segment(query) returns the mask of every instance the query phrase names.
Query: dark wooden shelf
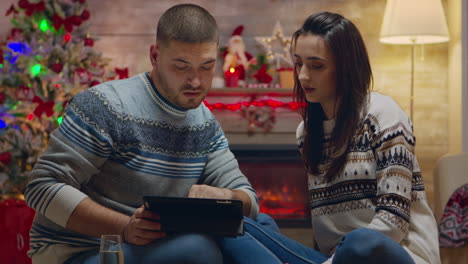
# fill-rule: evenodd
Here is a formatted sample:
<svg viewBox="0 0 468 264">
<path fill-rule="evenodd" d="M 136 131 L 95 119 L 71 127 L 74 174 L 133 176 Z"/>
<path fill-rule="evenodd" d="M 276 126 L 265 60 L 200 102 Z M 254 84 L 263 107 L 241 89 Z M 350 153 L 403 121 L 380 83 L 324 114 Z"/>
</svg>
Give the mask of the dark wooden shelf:
<svg viewBox="0 0 468 264">
<path fill-rule="evenodd" d="M 282 96 L 287 97 L 293 95 L 293 88 L 211 88 L 209 92 L 208 91 L 208 96 L 255 96 L 259 95 L 264 96 L 273 96 L 280 97 Z"/>
</svg>

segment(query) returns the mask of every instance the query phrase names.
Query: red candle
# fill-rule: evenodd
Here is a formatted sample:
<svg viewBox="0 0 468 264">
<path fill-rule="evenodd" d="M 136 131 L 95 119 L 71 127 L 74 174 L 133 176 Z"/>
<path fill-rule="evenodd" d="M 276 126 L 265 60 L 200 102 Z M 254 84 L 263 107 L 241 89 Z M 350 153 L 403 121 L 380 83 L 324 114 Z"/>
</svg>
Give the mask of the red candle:
<svg viewBox="0 0 468 264">
<path fill-rule="evenodd" d="M 232 67 L 231 67 L 223 74 L 225 75 L 225 79 L 226 87 L 238 87 L 239 77 L 239 71 Z"/>
</svg>

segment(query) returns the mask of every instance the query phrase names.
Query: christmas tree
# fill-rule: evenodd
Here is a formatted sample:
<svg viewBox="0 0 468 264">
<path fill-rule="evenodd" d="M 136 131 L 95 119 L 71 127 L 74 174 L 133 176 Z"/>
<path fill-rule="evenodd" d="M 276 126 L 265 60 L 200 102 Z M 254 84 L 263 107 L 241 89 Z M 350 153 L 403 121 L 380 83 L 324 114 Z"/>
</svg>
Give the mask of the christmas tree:
<svg viewBox="0 0 468 264">
<path fill-rule="evenodd" d="M 50 0 L 36 1 L 20 0 L 16 5 L 12 5 L 4 14 L 10 18 L 12 27 L 9 36 L 0 45 L 0 193 L 21 192 L 25 186 L 28 173 L 47 144 L 50 133 L 60 124 L 67 101 L 75 94 L 101 82 L 116 78 L 128 78 L 128 69 L 116 69 L 110 72 L 107 68 L 109 61 L 93 48 L 94 40 L 90 34 L 88 20 L 91 14 L 87 9 L 86 0 Z"/>
</svg>

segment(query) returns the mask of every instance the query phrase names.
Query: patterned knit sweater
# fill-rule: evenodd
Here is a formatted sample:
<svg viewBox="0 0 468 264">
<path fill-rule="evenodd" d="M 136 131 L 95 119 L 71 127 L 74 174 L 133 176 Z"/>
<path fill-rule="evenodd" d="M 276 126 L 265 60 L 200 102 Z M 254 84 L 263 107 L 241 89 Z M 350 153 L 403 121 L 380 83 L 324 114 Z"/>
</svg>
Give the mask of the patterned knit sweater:
<svg viewBox="0 0 468 264">
<path fill-rule="evenodd" d="M 321 252 L 332 255 L 336 246 L 343 236 L 354 229 L 365 227 L 379 231 L 387 235 L 402 245 L 409 253 L 417 263 L 440 263 L 437 235 L 437 229 L 434 217 L 426 201 L 423 183 L 415 153 L 415 139 L 413 135 L 411 121 L 392 98 L 372 91 L 366 117 L 363 123 L 363 128 L 355 136 L 348 150 L 345 167 L 339 175 L 330 183 L 325 183 L 320 180 L 320 175 L 308 175 L 311 214 L 316 244 Z M 324 140 L 325 156 L 331 155 L 329 140 L 335 124 L 333 120 L 326 120 L 324 124 Z M 304 124 L 300 123 L 297 130 L 297 136 L 299 148 L 303 147 L 304 131 Z M 327 161 L 326 156 L 319 166 L 319 171 L 324 171 Z"/>
<path fill-rule="evenodd" d="M 258 212 L 258 205 L 255 193 L 247 179 L 240 171 L 236 160 L 228 147 L 228 143 L 220 126 L 210 111 L 202 103 L 197 109 L 187 110 L 177 108 L 159 94 L 147 74 L 141 74 L 128 79 L 104 83 L 77 95 L 69 102 L 62 124 L 51 136 L 48 148 L 38 161 L 31 173 L 31 180 L 25 193 L 27 204 L 37 211 L 31 231 L 31 248 L 29 254 L 38 260 L 46 259 L 51 263 L 61 263 L 73 253 L 98 246 L 99 240 L 64 229 L 72 212 L 82 199 L 88 197 L 102 205 L 130 216 L 142 203 L 142 196 L 151 195 L 185 197 L 193 184 L 203 184 L 245 191 L 251 199 L 250 217 L 255 218 Z"/>
</svg>

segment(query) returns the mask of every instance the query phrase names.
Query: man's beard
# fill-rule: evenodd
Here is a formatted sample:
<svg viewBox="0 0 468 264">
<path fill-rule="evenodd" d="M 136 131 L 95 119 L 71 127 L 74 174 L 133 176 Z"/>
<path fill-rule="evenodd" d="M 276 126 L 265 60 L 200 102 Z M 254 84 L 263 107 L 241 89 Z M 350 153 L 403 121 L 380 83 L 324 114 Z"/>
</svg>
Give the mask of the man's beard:
<svg viewBox="0 0 468 264">
<path fill-rule="evenodd" d="M 174 105 L 180 108 L 185 109 L 195 109 L 201 104 L 207 93 L 203 86 L 201 84 L 199 87 L 195 88 L 188 84 L 186 84 L 180 88 L 176 90 L 171 90 L 168 85 L 167 79 L 163 73 L 157 71 L 157 75 L 159 82 L 160 87 L 158 87 L 161 92 L 160 92 L 163 97 Z M 201 93 L 199 97 L 193 98 L 187 98 L 183 93 L 190 91 L 196 91 Z"/>
</svg>

